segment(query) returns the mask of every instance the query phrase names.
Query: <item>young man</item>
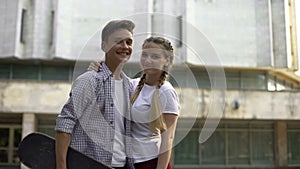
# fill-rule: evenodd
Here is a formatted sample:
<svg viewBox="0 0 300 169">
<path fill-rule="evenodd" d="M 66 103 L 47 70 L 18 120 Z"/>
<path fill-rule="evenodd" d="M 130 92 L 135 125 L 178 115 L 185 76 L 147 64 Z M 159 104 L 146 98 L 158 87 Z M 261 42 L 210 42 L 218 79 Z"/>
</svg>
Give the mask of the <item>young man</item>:
<svg viewBox="0 0 300 169">
<path fill-rule="evenodd" d="M 56 155 L 57 169 L 66 169 L 66 157 L 68 145 L 91 157 L 115 168 L 134 168 L 131 151 L 130 132 L 130 93 L 132 89 L 132 85 L 126 75 L 122 71 L 123 66 L 131 56 L 132 52 L 134 23 L 127 20 L 115 20 L 108 23 L 102 30 L 102 41 L 101 48 L 105 53 L 105 61 L 102 65 L 102 72 L 89 71 L 81 75 L 74 81 L 69 98 L 58 117 L 56 123 Z"/>
</svg>

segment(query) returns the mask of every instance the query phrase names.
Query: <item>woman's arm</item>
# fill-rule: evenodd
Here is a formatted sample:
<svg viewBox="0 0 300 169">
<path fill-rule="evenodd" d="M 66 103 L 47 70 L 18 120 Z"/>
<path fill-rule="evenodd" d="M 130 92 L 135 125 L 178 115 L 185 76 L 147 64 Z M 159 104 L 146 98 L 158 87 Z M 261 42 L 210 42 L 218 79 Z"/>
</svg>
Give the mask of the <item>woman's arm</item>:
<svg viewBox="0 0 300 169">
<path fill-rule="evenodd" d="M 173 141 L 175 135 L 175 131 L 178 117 L 178 115 L 164 113 L 163 115 L 167 128 L 167 130 L 161 134 L 162 139 L 161 142 L 160 153 L 158 157 L 158 160 L 157 169 L 166 169 L 170 160 L 171 155 L 172 151 L 172 147 Z"/>
<path fill-rule="evenodd" d="M 97 71 L 102 71 L 102 69 L 101 62 L 103 61 L 92 61 L 91 63 L 90 61 L 89 67 L 86 69 L 89 71 L 94 71 L 92 70 L 99 72 Z"/>
</svg>

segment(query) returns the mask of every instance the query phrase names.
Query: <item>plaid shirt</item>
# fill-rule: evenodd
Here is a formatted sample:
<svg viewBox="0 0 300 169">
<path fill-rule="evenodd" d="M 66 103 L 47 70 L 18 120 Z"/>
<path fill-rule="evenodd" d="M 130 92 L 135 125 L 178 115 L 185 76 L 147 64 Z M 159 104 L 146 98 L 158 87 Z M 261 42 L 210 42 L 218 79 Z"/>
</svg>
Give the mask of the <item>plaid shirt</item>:
<svg viewBox="0 0 300 169">
<path fill-rule="evenodd" d="M 102 66 L 103 70 L 102 72 L 89 71 L 79 76 L 73 83 L 69 99 L 58 116 L 56 122 L 56 131 L 66 132 L 71 134 L 71 141 L 70 146 L 91 157 L 108 165 L 111 165 L 115 130 L 115 115 L 116 107 L 113 100 L 114 88 L 114 84 L 113 82 L 114 78 L 112 73 L 103 62 Z M 125 150 L 128 157 L 132 157 L 132 153 L 130 119 L 130 104 L 129 99 L 132 92 L 133 88 L 127 76 L 123 73 L 120 74 L 124 82 L 123 84 L 125 97 L 129 100 L 125 100 L 126 108 L 124 124 L 125 130 Z M 127 158 L 127 168 L 134 168 L 132 158 Z"/>
</svg>

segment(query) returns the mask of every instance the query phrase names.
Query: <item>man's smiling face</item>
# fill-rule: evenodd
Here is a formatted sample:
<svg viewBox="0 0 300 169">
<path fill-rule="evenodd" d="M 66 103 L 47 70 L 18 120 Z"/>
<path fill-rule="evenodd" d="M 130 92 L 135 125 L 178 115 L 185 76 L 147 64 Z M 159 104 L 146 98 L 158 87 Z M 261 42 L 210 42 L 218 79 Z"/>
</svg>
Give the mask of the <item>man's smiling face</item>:
<svg viewBox="0 0 300 169">
<path fill-rule="evenodd" d="M 107 41 L 103 41 L 102 44 L 102 48 L 105 53 L 106 53 L 106 57 L 107 57 L 113 61 L 116 62 L 120 63 L 127 62 L 130 57 L 132 53 L 133 45 L 133 40 L 132 33 L 125 29 L 120 29 L 118 30 L 117 30 L 108 37 Z"/>
</svg>

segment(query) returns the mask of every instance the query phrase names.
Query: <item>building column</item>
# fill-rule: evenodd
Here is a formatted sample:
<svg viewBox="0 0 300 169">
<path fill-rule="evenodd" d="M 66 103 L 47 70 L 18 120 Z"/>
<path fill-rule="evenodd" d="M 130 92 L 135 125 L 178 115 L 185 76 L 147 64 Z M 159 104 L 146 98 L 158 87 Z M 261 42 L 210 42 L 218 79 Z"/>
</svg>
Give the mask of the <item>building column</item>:
<svg viewBox="0 0 300 169">
<path fill-rule="evenodd" d="M 276 124 L 276 132 L 275 130 L 276 136 L 276 153 L 275 151 L 276 157 L 276 165 L 279 167 L 283 167 L 288 165 L 287 158 L 287 125 L 286 121 L 277 121 Z"/>
<path fill-rule="evenodd" d="M 22 129 L 22 138 L 23 138 L 27 135 L 33 132 L 35 132 L 36 126 L 36 118 L 34 113 L 25 113 L 23 114 Z"/>
<path fill-rule="evenodd" d="M 25 113 L 23 114 L 22 127 L 22 138 L 23 138 L 29 134 L 36 131 L 36 117 L 34 113 Z M 21 169 L 30 169 L 28 168 L 24 165 L 21 163 Z"/>
</svg>

